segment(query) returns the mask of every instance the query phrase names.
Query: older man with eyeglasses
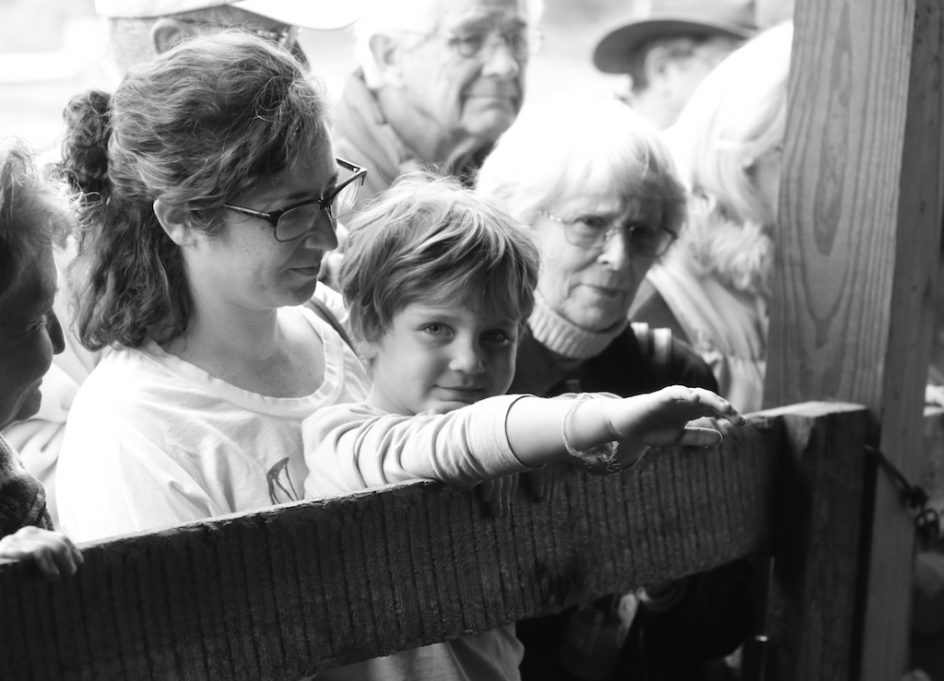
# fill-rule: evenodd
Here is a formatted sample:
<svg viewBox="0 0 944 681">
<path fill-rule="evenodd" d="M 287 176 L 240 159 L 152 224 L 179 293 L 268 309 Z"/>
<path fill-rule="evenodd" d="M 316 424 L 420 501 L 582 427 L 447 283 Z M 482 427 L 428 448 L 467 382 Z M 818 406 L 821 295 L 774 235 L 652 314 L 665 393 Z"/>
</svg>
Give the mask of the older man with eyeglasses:
<svg viewBox="0 0 944 681">
<path fill-rule="evenodd" d="M 522 105 L 525 89 L 525 72 L 530 58 L 541 42 L 537 26 L 542 10 L 541 0 L 405 0 L 377 4 L 355 26 L 358 69 L 347 81 L 339 104 L 334 132 L 339 156 L 358 160 L 371 170 L 358 201 L 364 201 L 387 188 L 401 173 L 431 167 L 469 182 L 500 135 L 513 123 Z"/>
</svg>

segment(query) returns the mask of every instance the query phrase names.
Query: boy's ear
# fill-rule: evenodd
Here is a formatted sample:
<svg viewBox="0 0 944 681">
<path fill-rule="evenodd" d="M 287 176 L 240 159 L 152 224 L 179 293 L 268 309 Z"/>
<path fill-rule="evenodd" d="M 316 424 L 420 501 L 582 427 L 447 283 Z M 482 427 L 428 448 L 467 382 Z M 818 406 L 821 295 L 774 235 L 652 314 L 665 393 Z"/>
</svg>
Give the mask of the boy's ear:
<svg viewBox="0 0 944 681">
<path fill-rule="evenodd" d="M 158 197 L 153 204 L 153 210 L 161 226 L 170 239 L 179 246 L 191 245 L 194 241 L 194 231 L 190 224 L 188 211 L 178 205 L 166 202 Z"/>
<path fill-rule="evenodd" d="M 356 348 L 358 356 L 364 360 L 369 361 L 375 359 L 378 353 L 378 346 L 375 342 L 362 340 L 358 340 L 356 343 Z"/>
</svg>

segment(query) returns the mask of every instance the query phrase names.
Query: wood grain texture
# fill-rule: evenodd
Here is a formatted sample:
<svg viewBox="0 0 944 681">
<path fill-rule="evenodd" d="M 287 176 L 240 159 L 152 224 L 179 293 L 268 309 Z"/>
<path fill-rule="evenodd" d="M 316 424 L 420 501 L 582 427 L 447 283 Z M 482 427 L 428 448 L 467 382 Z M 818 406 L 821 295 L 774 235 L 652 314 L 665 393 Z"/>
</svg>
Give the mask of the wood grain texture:
<svg viewBox="0 0 944 681">
<path fill-rule="evenodd" d="M 857 583 L 867 462 L 865 448 L 870 419 L 865 406 L 830 403 L 809 403 L 763 414 L 783 419 L 787 452 L 778 475 L 777 502 L 777 530 L 773 542 L 775 589 L 768 625 L 775 647 L 771 662 L 777 679 L 802 679 L 806 681 L 832 681 L 855 678 Z"/>
<path fill-rule="evenodd" d="M 787 404 L 812 399 L 839 399 L 868 405 L 874 424 L 868 441 L 915 482 L 921 473 L 922 394 L 926 378 L 941 233 L 944 141 L 942 70 L 944 19 L 939 0 L 839 0 L 827 3 L 798 0 L 790 86 L 777 264 L 775 270 L 765 404 Z M 905 666 L 913 535 L 911 515 L 886 475 L 880 475 L 867 492 L 869 537 L 861 567 L 863 602 L 856 651 L 862 658 L 852 673 L 864 680 L 898 678 Z"/>
<path fill-rule="evenodd" d="M 638 469 L 602 478 L 574 472 L 558 477 L 551 499 L 537 502 L 520 492 L 509 517 L 490 518 L 474 494 L 431 483 L 415 483 L 328 501 L 293 504 L 253 514 L 217 518 L 171 530 L 85 545 L 86 563 L 74 578 L 43 582 L 21 565 L 0 565 L 0 679 L 162 679 L 293 680 L 318 669 L 485 629 L 526 616 L 557 611 L 586 597 L 692 573 L 770 549 L 776 464 L 782 441 L 776 420 L 760 419 L 730 436 L 720 450 L 666 450 L 648 457 Z"/>
</svg>

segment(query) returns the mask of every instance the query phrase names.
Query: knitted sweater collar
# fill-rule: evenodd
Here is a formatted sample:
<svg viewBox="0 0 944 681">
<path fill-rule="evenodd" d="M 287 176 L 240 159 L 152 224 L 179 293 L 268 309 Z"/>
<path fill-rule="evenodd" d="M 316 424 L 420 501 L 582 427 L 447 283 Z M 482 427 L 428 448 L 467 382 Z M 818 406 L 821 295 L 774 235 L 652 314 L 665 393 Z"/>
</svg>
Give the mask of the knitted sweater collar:
<svg viewBox="0 0 944 681">
<path fill-rule="evenodd" d="M 607 347 L 626 329 L 628 319 L 603 332 L 594 332 L 585 330 L 575 325 L 551 309 L 541 295 L 536 293 L 534 310 L 528 321 L 533 336 L 537 341 L 556 354 L 575 359 L 587 359 L 598 355 Z"/>
</svg>

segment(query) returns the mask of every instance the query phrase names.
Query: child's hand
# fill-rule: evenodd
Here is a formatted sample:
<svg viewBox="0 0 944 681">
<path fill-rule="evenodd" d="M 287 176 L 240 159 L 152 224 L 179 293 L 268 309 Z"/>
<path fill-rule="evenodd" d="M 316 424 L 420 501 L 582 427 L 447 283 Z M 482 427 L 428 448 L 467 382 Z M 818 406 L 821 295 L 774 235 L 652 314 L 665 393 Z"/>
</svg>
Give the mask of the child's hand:
<svg viewBox="0 0 944 681">
<path fill-rule="evenodd" d="M 0 559 L 21 560 L 33 561 L 46 577 L 57 577 L 62 574 L 73 575 L 84 560 L 81 553 L 67 536 L 59 532 L 50 531 L 27 525 L 14 533 L 0 539 Z"/>
<path fill-rule="evenodd" d="M 613 408 L 609 413 L 611 427 L 622 439 L 633 440 L 651 446 L 715 446 L 723 440 L 723 432 L 711 422 L 701 417 L 722 418 L 735 425 L 744 424 L 744 418 L 730 403 L 711 391 L 681 386 L 671 386 L 653 393 L 631 397 L 613 403 Z M 697 424 L 689 423 L 695 419 L 702 419 Z"/>
<path fill-rule="evenodd" d="M 509 511 L 511 502 L 517 490 L 519 477 L 517 473 L 482 482 L 478 487 L 481 499 L 488 507 L 492 517 L 501 517 Z"/>
</svg>

